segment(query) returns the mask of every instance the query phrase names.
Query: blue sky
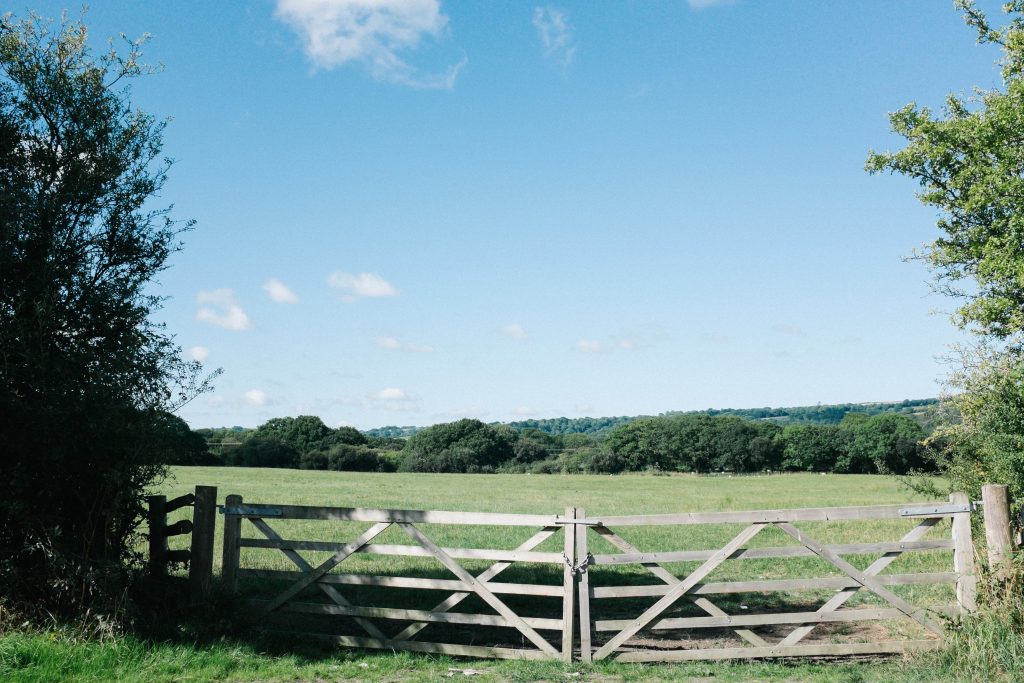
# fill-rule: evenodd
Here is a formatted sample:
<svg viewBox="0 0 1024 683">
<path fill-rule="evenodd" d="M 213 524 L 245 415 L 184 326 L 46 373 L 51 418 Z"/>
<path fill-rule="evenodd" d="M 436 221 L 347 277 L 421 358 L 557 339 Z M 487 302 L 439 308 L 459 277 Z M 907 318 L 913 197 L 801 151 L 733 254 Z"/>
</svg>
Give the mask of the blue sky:
<svg viewBox="0 0 1024 683">
<path fill-rule="evenodd" d="M 169 298 L 159 316 L 187 352 L 224 371 L 214 393 L 200 397 L 181 412 L 193 426 L 257 425 L 272 416 L 315 414 L 334 425 L 428 424 L 467 416 L 493 420 L 902 399 L 937 395 L 946 369 L 937 358 L 960 337 L 942 313 L 951 303 L 929 293 L 927 270 L 902 258 L 936 236 L 934 212 L 916 203 L 913 182 L 863 172 L 867 150 L 898 147 L 885 115 L 910 101 L 940 107 L 944 93 L 998 85 L 997 52 L 980 45 L 948 2 L 916 0 L 843 3 L 752 0 L 581 1 L 547 4 L 423 0 L 267 0 L 254 2 L 97 2 L 86 16 L 97 46 L 111 33 L 154 34 L 146 58 L 167 68 L 133 86 L 137 106 L 172 119 L 165 136 L 166 152 L 177 161 L 160 200 L 198 223 L 155 290 Z M 32 7 L 54 17 L 63 5 L 45 2 Z"/>
</svg>

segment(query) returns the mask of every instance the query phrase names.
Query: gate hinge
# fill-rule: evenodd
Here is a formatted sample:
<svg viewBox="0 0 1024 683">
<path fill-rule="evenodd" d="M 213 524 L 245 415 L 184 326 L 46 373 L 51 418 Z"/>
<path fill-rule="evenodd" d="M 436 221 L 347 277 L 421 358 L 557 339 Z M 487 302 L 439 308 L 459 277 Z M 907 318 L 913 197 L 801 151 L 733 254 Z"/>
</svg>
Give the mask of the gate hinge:
<svg viewBox="0 0 1024 683">
<path fill-rule="evenodd" d="M 974 510 L 974 505 L 970 503 L 955 504 L 915 507 L 903 508 L 898 511 L 901 517 L 927 517 L 944 516 L 956 513 L 970 512 Z"/>
</svg>

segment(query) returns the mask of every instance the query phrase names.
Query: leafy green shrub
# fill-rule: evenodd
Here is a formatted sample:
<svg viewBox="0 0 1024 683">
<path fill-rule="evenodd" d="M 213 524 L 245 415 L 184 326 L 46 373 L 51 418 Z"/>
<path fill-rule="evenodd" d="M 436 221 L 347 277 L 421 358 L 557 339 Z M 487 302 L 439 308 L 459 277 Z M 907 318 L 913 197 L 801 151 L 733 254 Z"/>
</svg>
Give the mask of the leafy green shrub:
<svg viewBox="0 0 1024 683">
<path fill-rule="evenodd" d="M 21 21 L 6 12 L 0 19 L 0 364 L 0 442 L 3 446 L 3 472 L 0 476 L 0 594 L 54 615 L 91 612 L 114 604 L 122 596 L 135 556 L 137 524 L 142 516 L 146 490 L 165 472 L 166 458 L 174 457 L 175 425 L 166 415 L 208 387 L 200 364 L 183 361 L 172 336 L 151 317 L 163 301 L 152 282 L 180 247 L 179 234 L 191 225 L 173 220 L 169 209 L 154 205 L 170 169 L 161 145 L 165 123 L 133 106 L 128 83 L 149 71 L 141 61 L 141 42 L 132 42 L 124 54 L 112 46 L 94 56 L 84 23 L 66 18 L 55 24 L 33 14 Z"/>
<path fill-rule="evenodd" d="M 920 425 L 909 417 L 897 414 L 880 414 L 870 417 L 849 419 L 853 416 L 847 416 L 840 425 L 844 453 L 837 462 L 836 470 L 849 473 L 882 473 L 905 474 L 913 470 L 934 469 L 933 465 L 926 460 L 923 442 L 925 435 Z"/>
<path fill-rule="evenodd" d="M 377 452 L 381 462 L 381 472 L 395 472 L 399 470 L 404 456 L 400 450 L 384 450 Z"/>
<path fill-rule="evenodd" d="M 387 467 L 389 463 L 382 461 L 377 452 L 369 447 L 358 445 L 338 444 L 331 447 L 326 454 L 327 468 L 336 471 L 355 471 L 366 472 L 381 471 L 382 465 Z"/>
<path fill-rule="evenodd" d="M 402 471 L 415 472 L 492 472 L 503 463 L 512 459 L 514 454 L 512 438 L 493 427 L 472 419 L 464 419 L 456 422 L 436 425 L 421 431 L 408 439 L 403 450 Z"/>
<path fill-rule="evenodd" d="M 782 468 L 791 471 L 809 471 L 824 472 L 833 471 L 837 463 L 844 453 L 840 431 L 838 427 L 831 425 L 807 424 L 788 425 L 782 432 L 781 439 L 784 444 Z"/>
<path fill-rule="evenodd" d="M 562 472 L 562 464 L 558 458 L 549 458 L 530 463 L 527 471 L 532 474 L 557 474 Z"/>
<path fill-rule="evenodd" d="M 227 465 L 246 467 L 284 468 L 292 468 L 300 466 L 300 454 L 294 447 L 278 438 L 255 436 L 248 439 L 239 446 L 227 452 L 224 457 Z"/>
</svg>

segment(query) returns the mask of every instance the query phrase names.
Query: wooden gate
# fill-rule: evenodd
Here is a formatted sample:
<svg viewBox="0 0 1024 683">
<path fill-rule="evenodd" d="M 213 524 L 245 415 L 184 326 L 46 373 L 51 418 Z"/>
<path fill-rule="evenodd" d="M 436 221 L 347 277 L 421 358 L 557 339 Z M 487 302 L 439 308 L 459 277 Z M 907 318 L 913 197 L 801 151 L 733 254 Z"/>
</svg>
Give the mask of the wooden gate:
<svg viewBox="0 0 1024 683">
<path fill-rule="evenodd" d="M 228 496 L 225 507 L 224 579 L 229 592 L 238 590 L 240 581 L 266 580 L 287 582 L 270 600 L 247 599 L 264 627 L 267 618 L 282 613 L 343 617 L 330 631 L 309 633 L 308 626 L 284 625 L 344 646 L 414 651 L 479 657 L 570 660 L 572 656 L 575 584 L 570 559 L 574 551 L 573 510 L 568 509 L 566 516 L 267 505 L 244 505 L 240 496 Z M 495 529 L 534 527 L 536 532 L 510 549 L 443 547 L 428 535 L 428 528 L 439 532 L 450 526 Z M 274 527 L 280 520 L 314 520 L 370 523 L 369 527 L 348 541 L 286 540 Z M 428 558 L 434 567 L 405 567 L 421 574 L 425 571 L 435 576 L 403 576 L 381 561 L 352 572 L 335 571 L 359 554 L 404 558 Z M 241 568 L 241 549 L 278 549 L 299 571 Z M 519 583 L 500 583 L 493 580 L 511 567 L 523 564 L 532 566 Z M 424 610 L 404 606 L 422 599 L 424 592 L 449 594 Z M 379 542 L 393 528 L 399 529 L 414 545 Z M 298 551 L 329 551 L 330 556 L 314 565 Z M 482 571 L 470 572 L 459 561 L 490 562 Z M 263 537 L 242 537 L 244 520 Z M 310 601 L 307 588 L 317 588 L 328 600 Z M 430 641 L 412 639 L 434 624 Z M 562 540 L 559 550 L 540 551 L 537 547 Z M 529 598 L 523 606 L 513 607 L 508 596 Z M 526 616 L 526 609 L 540 609 L 546 616 Z M 554 643 L 539 632 L 555 632 L 560 636 Z M 558 584 L 526 579 L 560 579 Z M 366 598 L 355 604 L 352 591 Z M 346 624 L 359 630 L 345 630 Z"/>
<path fill-rule="evenodd" d="M 344 646 L 497 658 L 557 659 L 649 661 L 883 654 L 934 648 L 941 643 L 945 615 L 976 608 L 969 501 L 957 493 L 947 503 L 655 515 L 588 517 L 582 509 L 567 508 L 564 515 L 513 514 L 244 504 L 238 495 L 226 499 L 223 572 L 226 589 L 242 594 L 261 627 L 324 638 Z M 940 606 L 932 595 L 924 608 L 917 593 L 945 585 L 949 600 Z M 285 537 L 312 533 L 314 524 L 319 541 Z M 273 566 L 286 560 L 291 570 Z M 577 614 L 580 634 L 573 638 Z"/>
<path fill-rule="evenodd" d="M 858 507 L 606 517 L 579 525 L 577 555 L 587 558 L 588 571 L 580 582 L 581 660 L 611 659 L 636 662 L 897 653 L 938 647 L 943 635 L 942 614 L 974 608 L 973 548 L 970 535 L 970 505 L 962 494 L 954 494 L 950 504 L 917 504 Z M 673 526 L 685 530 L 706 526 L 741 525 L 738 531 L 730 527 L 727 543 L 714 549 L 643 552 L 628 541 L 624 528 L 635 534 L 651 527 Z M 820 534 L 835 535 L 838 528 L 870 520 L 894 520 L 883 526 L 896 527 L 895 520 L 906 520 L 913 525 L 889 541 L 839 544 L 822 540 Z M 892 587 L 952 584 L 950 605 L 924 608 L 893 592 Z M 654 584 L 600 585 L 600 567 L 640 566 L 658 581 Z M 935 558 L 916 565 L 931 571 L 910 571 L 916 564 L 907 561 L 901 574 L 882 573 L 906 554 L 953 549 L 953 566 L 936 572 Z M 629 618 L 602 618 L 594 613 L 598 604 L 640 600 L 639 615 L 617 608 L 616 617 L 626 612 Z M 908 637 L 894 640 L 887 632 L 863 627 L 871 620 L 903 620 L 910 623 L 901 627 Z M 758 579 L 731 579 L 726 565 L 748 563 L 761 560 Z M 588 551 L 587 529 L 619 552 L 593 555 Z M 796 576 L 784 567 L 797 563 L 796 573 L 829 569 L 828 576 Z M 769 530 L 786 545 L 756 544 Z M 809 636 L 830 626 L 837 627 L 810 644 Z M 952 533 L 941 533 L 941 520 L 952 518 Z M 860 607 L 841 609 L 855 598 L 862 599 Z M 733 571 L 732 576 L 750 577 L 750 570 Z M 726 574 L 724 580 L 710 581 L 715 572 Z M 671 570 L 682 563 L 688 564 L 684 573 Z M 765 594 L 784 594 L 767 603 Z"/>
</svg>

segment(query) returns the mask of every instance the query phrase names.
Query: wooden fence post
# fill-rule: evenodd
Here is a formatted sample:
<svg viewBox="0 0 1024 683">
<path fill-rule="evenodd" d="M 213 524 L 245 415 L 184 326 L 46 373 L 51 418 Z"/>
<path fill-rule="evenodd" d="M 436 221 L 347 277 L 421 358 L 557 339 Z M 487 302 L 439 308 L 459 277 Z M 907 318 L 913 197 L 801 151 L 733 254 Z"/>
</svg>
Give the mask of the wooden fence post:
<svg viewBox="0 0 1024 683">
<path fill-rule="evenodd" d="M 974 547 L 972 538 L 971 511 L 952 514 L 952 538 L 954 546 L 954 570 L 957 574 L 956 587 L 956 594 L 957 602 L 962 612 L 974 612 L 977 608 Z M 969 498 L 964 492 L 950 493 L 949 499 L 952 504 L 969 504 Z"/>
<path fill-rule="evenodd" d="M 592 630 L 590 611 L 591 598 L 589 581 L 588 568 L 584 567 L 579 575 L 578 590 L 579 597 L 578 604 L 580 643 L 580 661 L 584 663 L 592 663 L 592 646 L 591 642 Z M 589 556 L 587 544 L 587 526 L 583 524 L 575 524 L 576 549 L 575 554 L 578 559 L 577 562 L 585 562 Z M 586 519 L 586 514 L 584 509 L 576 508 L 576 519 Z"/>
<path fill-rule="evenodd" d="M 1013 550 L 1010 529 L 1008 490 L 1006 485 L 987 484 L 982 487 L 982 498 L 984 506 L 984 519 L 990 571 L 997 581 L 1004 581 L 1009 577 L 1012 563 L 1011 556 Z"/>
<path fill-rule="evenodd" d="M 229 594 L 235 594 L 237 590 L 237 572 L 239 567 L 241 526 L 242 518 L 237 515 L 230 514 L 225 510 L 224 520 L 223 558 L 222 563 L 222 579 L 225 591 Z M 236 495 L 228 495 L 225 500 L 225 509 L 241 506 L 243 502 L 242 496 Z"/>
<path fill-rule="evenodd" d="M 167 574 L 167 564 L 166 555 L 167 551 L 166 524 L 166 496 L 158 495 L 148 496 L 149 555 L 149 575 L 154 578 L 164 578 Z"/>
<path fill-rule="evenodd" d="M 196 486 L 194 500 L 189 575 L 190 598 L 193 605 L 210 600 L 213 566 L 213 554 L 216 519 L 217 488 L 209 486 Z"/>
<path fill-rule="evenodd" d="M 562 660 L 567 663 L 572 661 L 574 641 L 574 635 L 573 622 L 575 618 L 575 587 L 576 545 L 576 530 L 577 524 L 563 524 L 565 565 L 563 569 L 563 603 Z M 568 506 L 565 511 L 565 519 L 576 519 L 576 509 Z"/>
</svg>

